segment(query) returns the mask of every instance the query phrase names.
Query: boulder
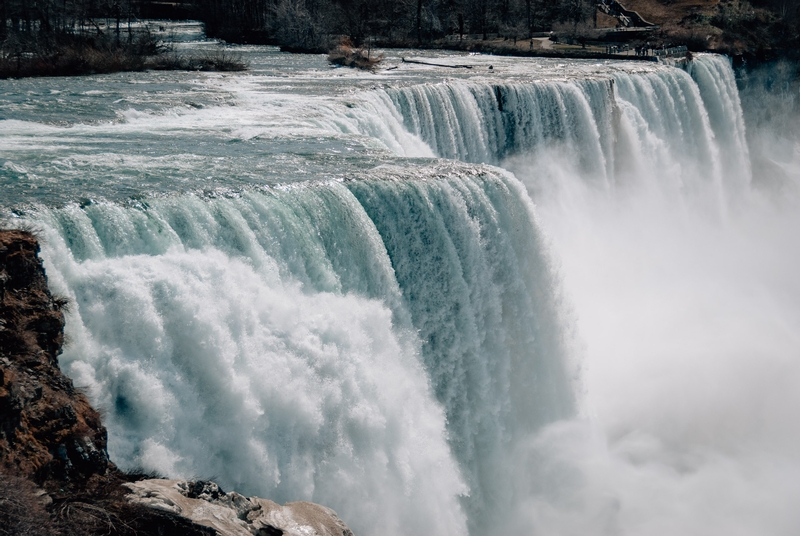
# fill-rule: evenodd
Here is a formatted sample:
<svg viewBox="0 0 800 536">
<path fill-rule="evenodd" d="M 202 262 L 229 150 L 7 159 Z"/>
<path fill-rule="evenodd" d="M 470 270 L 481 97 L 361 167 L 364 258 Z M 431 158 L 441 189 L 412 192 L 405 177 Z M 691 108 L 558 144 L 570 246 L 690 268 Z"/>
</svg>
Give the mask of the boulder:
<svg viewBox="0 0 800 536">
<path fill-rule="evenodd" d="M 183 517 L 198 525 L 209 527 L 226 536 L 353 536 L 352 532 L 332 509 L 316 504 L 302 501 L 286 503 L 283 507 L 272 501 L 256 497 L 247 497 L 235 492 L 225 493 L 216 483 L 205 481 L 190 481 L 155 479 L 149 479 L 125 484 L 132 492 L 127 498 L 136 504 Z"/>
</svg>

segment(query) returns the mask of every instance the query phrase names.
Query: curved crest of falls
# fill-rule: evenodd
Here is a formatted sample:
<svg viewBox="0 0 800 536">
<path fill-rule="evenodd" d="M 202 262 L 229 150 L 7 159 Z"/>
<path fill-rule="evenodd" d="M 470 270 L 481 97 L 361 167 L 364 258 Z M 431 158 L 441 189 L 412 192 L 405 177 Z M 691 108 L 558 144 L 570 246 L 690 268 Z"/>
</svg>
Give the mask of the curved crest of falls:
<svg viewBox="0 0 800 536">
<path fill-rule="evenodd" d="M 653 63 L 499 58 L 438 53 L 435 63 L 471 61 L 471 72 L 407 63 L 375 75 L 328 68 L 322 57 L 286 55 L 269 48 L 243 47 L 254 69 L 245 74 L 153 73 L 0 82 L 0 208 L 8 224 L 38 229 L 50 286 L 70 300 L 62 367 L 106 414 L 110 455 L 123 468 L 139 467 L 174 477 L 214 477 L 223 487 L 280 501 L 309 500 L 333 507 L 359 536 L 415 534 L 788 534 L 798 519 L 775 498 L 797 497 L 800 468 L 781 416 L 800 405 L 795 395 L 770 379 L 800 377 L 796 356 L 798 312 L 796 198 L 800 144 L 781 162 L 784 208 L 778 212 L 767 188 L 758 188 L 735 74 L 724 56 L 699 55 L 684 69 Z M 771 507 L 745 507 L 748 487 L 758 488 Z M 758 404 L 783 408 L 763 418 L 751 413 Z"/>
</svg>

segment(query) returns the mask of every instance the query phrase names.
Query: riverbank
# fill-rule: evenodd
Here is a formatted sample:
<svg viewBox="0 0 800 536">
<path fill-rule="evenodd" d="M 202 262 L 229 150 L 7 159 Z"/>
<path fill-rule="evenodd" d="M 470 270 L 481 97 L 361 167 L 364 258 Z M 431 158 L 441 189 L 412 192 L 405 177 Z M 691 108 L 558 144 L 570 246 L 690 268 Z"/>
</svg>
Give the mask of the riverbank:
<svg viewBox="0 0 800 536">
<path fill-rule="evenodd" d="M 181 54 L 160 42 L 156 37 L 148 33 L 140 33 L 130 40 L 117 40 L 99 37 L 85 38 L 70 36 L 48 43 L 17 43 L 9 40 L 0 47 L 0 79 L 48 76 L 72 76 L 153 70 L 221 71 L 243 71 L 249 67 L 238 55 L 224 49 L 220 49 L 199 54 Z"/>
<path fill-rule="evenodd" d="M 490 35 L 484 39 L 480 36 L 450 36 L 429 42 L 417 43 L 403 41 L 375 40 L 375 46 L 383 48 L 410 48 L 426 50 L 448 50 L 518 57 L 542 57 L 572 59 L 609 59 L 643 61 L 657 61 L 658 54 L 667 51 L 666 56 L 676 57 L 675 50 L 682 49 L 692 53 L 703 52 L 722 54 L 731 57 L 735 65 L 753 65 L 781 60 L 800 61 L 800 50 L 792 39 L 780 39 L 775 35 L 784 35 L 773 30 L 779 25 L 773 20 L 763 17 L 752 22 L 745 36 L 738 32 L 739 26 L 723 31 L 707 22 L 712 18 L 706 15 L 698 16 L 700 23 L 692 24 L 692 17 L 688 15 L 676 23 L 668 23 L 646 31 L 622 31 L 616 28 L 600 28 L 584 29 L 573 35 L 569 28 L 538 34 L 529 39 L 519 39 L 498 34 Z M 292 47 L 291 52 L 322 52 L 322 50 L 299 50 Z M 637 53 L 637 49 L 645 52 Z"/>
<path fill-rule="evenodd" d="M 379 47 L 457 50 L 508 56 L 533 57 L 550 57 L 570 59 L 654 59 L 655 52 L 684 47 L 692 53 L 703 52 L 723 54 L 732 58 L 735 65 L 758 64 L 785 59 L 800 60 L 800 7 L 777 8 L 768 0 L 760 0 L 750 3 L 744 0 L 623 0 L 623 4 L 611 2 L 626 13 L 635 13 L 642 23 L 636 25 L 624 17 L 610 15 L 599 9 L 589 11 L 581 21 L 569 22 L 554 20 L 547 32 L 523 33 L 512 27 L 481 33 L 451 33 L 419 39 L 412 36 L 390 39 L 381 36 L 364 38 Z M 291 51 L 300 51 L 294 46 Z"/>
<path fill-rule="evenodd" d="M 123 49 L 108 50 L 69 48 L 57 49 L 51 53 L 43 55 L 32 54 L 25 56 L 0 58 L 0 79 L 31 77 L 58 76 L 74 76 L 155 70 L 216 71 L 221 72 L 242 71 L 247 70 L 247 65 L 239 58 L 223 51 L 200 56 L 185 56 L 174 54 L 165 54 L 149 56 L 143 56 L 131 53 Z"/>
<path fill-rule="evenodd" d="M 609 46 L 603 43 L 593 43 L 586 46 L 556 43 L 546 38 L 535 38 L 528 40 L 517 40 L 496 38 L 484 40 L 447 40 L 411 48 L 430 50 L 447 50 L 515 57 L 536 57 L 570 59 L 602 59 L 644 61 L 657 61 L 656 56 L 641 56 L 636 54 L 634 48 L 625 49 L 619 48 L 619 52 L 608 53 Z M 405 48 L 396 44 L 395 48 Z"/>
</svg>

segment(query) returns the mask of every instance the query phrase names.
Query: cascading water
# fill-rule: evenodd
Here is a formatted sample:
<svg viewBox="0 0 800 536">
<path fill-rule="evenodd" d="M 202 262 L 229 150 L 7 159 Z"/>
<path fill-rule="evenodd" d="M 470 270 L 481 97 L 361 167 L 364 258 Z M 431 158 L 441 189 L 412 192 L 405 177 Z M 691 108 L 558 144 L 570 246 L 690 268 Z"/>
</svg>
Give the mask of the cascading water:
<svg viewBox="0 0 800 536">
<path fill-rule="evenodd" d="M 473 83 L 444 83 L 389 90 L 382 97 L 399 113 L 408 132 L 418 136 L 439 156 L 471 162 L 500 163 L 508 156 L 523 153 L 535 153 L 556 139 L 569 144 L 586 169 L 603 169 L 612 134 L 612 88 L 610 79 L 496 85 Z"/>
<path fill-rule="evenodd" d="M 292 92 L 270 70 L 232 79 L 158 81 L 168 98 L 136 93 L 121 79 L 106 78 L 102 118 L 47 127 L 28 117 L 30 103 L 5 105 L 26 121 L 3 120 L 5 215 L 40 228 L 50 285 L 71 299 L 63 367 L 105 412 L 114 461 L 178 477 L 216 477 L 224 486 L 281 501 L 308 499 L 330 506 L 359 534 L 628 534 L 789 533 L 795 519 L 778 499 L 800 496 L 790 476 L 800 474 L 790 434 L 778 426 L 799 402 L 773 377 L 800 378 L 793 355 L 800 292 L 794 278 L 797 218 L 791 210 L 769 215 L 768 202 L 752 187 L 748 147 L 734 76 L 726 59 L 700 54 L 686 70 L 646 64 L 531 63 L 493 58 L 493 77 L 466 75 L 446 80 L 434 69 L 362 79 L 352 74 L 344 88 L 297 66 Z M 742 408 L 762 403 L 767 384 L 779 393 L 769 408 L 786 405 L 763 423 Z M 749 486 L 758 487 L 772 508 L 742 507 Z M 72 87 L 69 99 L 90 99 L 91 92 Z M 45 113 L 64 117 L 41 95 Z M 49 89 L 58 103 L 65 89 Z M 114 109 L 123 98 L 134 108 Z M 40 153 L 45 140 L 53 157 Z"/>
<path fill-rule="evenodd" d="M 542 160 L 547 152 L 557 150 L 584 180 L 596 182 L 606 189 L 634 179 L 641 180 L 649 174 L 644 170 L 670 168 L 666 182 L 681 190 L 703 189 L 703 195 L 722 196 L 722 179 L 741 188 L 748 184 L 749 165 L 741 110 L 731 68 L 724 58 L 701 55 L 691 68 L 694 79 L 685 71 L 675 68 L 633 73 L 622 71 L 611 72 L 606 78 L 509 84 L 443 83 L 388 90 L 382 100 L 391 102 L 394 114 L 385 111 L 385 116 L 400 115 L 408 131 L 422 139 L 438 156 L 472 162 L 492 163 L 518 170 L 512 159 Z M 705 177 L 705 184 L 696 184 L 695 177 Z M 710 103 L 712 114 L 710 121 L 706 101 Z M 710 94 L 704 101 L 700 91 Z M 688 197 L 701 195 L 694 191 Z"/>
<path fill-rule="evenodd" d="M 424 181 L 399 168 L 384 168 L 369 173 L 382 178 L 311 184 L 211 200 L 194 196 L 151 200 L 138 206 L 97 203 L 36 211 L 43 229 L 52 283 L 74 302 L 68 335 L 72 342 L 62 362 L 78 384 L 88 386 L 101 407 L 109 408 L 110 450 L 114 458 L 172 475 L 215 475 L 227 486 L 282 501 L 305 496 L 351 515 L 354 527 L 384 526 L 388 533 L 419 531 L 460 534 L 466 530 L 457 497 L 469 493 L 467 509 L 484 524 L 495 518 L 509 496 L 510 467 L 506 463 L 516 436 L 572 414 L 573 403 L 552 278 L 529 200 L 517 180 L 491 169 L 448 166 L 416 171 L 430 175 Z"/>
</svg>

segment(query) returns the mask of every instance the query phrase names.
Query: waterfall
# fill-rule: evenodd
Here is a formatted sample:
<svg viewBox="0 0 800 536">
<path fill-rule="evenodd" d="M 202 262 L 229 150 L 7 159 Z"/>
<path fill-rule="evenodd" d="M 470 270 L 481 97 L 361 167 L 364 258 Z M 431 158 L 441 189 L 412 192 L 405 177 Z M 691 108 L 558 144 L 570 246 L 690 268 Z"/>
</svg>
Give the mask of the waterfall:
<svg viewBox="0 0 800 536">
<path fill-rule="evenodd" d="M 440 157 L 472 162 L 499 164 L 509 156 L 522 153 L 536 153 L 555 141 L 567 143 L 586 170 L 601 170 L 601 178 L 605 180 L 604 171 L 610 140 L 613 99 L 610 79 L 494 85 L 464 82 L 429 84 L 385 91 L 384 100 L 390 102 L 395 115 L 399 114 L 408 132 L 420 138 Z"/>
<path fill-rule="evenodd" d="M 545 423 L 572 415 L 573 399 L 563 342 L 559 339 L 557 293 L 531 205 L 521 185 L 512 177 L 489 168 L 448 165 L 414 171 L 385 166 L 357 180 L 248 191 L 231 197 L 176 196 L 126 206 L 105 202 L 37 209 L 35 218 L 43 230 L 48 274 L 54 288 L 72 300 L 63 366 L 107 413 L 111 456 L 125 467 L 139 466 L 173 476 L 216 476 L 224 486 L 284 501 L 302 498 L 330 505 L 365 534 L 423 532 L 460 535 L 466 531 L 460 496 L 473 524 L 496 516 L 509 491 L 505 488 L 514 441 Z"/>
<path fill-rule="evenodd" d="M 687 70 L 666 67 L 638 71 L 610 70 L 606 77 L 493 84 L 456 81 L 384 90 L 374 97 L 372 106 L 382 105 L 383 115 L 393 119 L 386 124 L 395 125 L 399 116 L 407 132 L 398 137 L 382 136 L 389 148 L 412 145 L 410 139 L 421 139 L 438 157 L 493 164 L 520 172 L 520 159 L 541 165 L 548 153 L 558 155 L 556 167 L 563 167 L 565 158 L 572 170 L 601 191 L 631 186 L 631 182 L 693 198 L 723 214 L 728 200 L 749 186 L 751 173 L 741 106 L 729 60 L 716 55 L 698 55 Z"/>
<path fill-rule="evenodd" d="M 711 127 L 719 146 L 723 174 L 733 193 L 742 195 L 752 180 L 752 171 L 750 163 L 749 150 L 746 139 L 743 113 L 735 78 L 728 59 L 718 55 L 704 55 L 689 64 L 689 72 L 698 86 L 708 113 Z"/>
<path fill-rule="evenodd" d="M 518 442 L 547 423 L 573 415 L 573 388 L 567 371 L 568 357 L 562 336 L 561 313 L 543 239 L 531 224 L 534 219 L 532 207 L 520 184 L 509 176 L 500 183 L 487 172 L 477 180 L 450 180 L 435 183 L 401 180 L 388 189 L 383 183 L 356 181 L 350 187 L 381 234 L 422 344 L 421 356 L 438 401 L 444 405 L 451 448 L 471 491 L 465 502 L 474 534 L 497 526 L 515 500 L 509 484 L 515 469 L 513 452 Z"/>
<path fill-rule="evenodd" d="M 257 92 L 258 78 L 238 94 L 228 86 L 231 105 L 143 118 L 126 111 L 119 124 L 79 125 L 67 130 L 20 121 L 4 125 L 21 148 L 33 133 L 43 132 L 70 157 L 37 166 L 5 163 L 15 200 L 27 198 L 24 184 L 41 184 L 46 202 L 13 207 L 12 217 L 41 231 L 46 270 L 54 291 L 70 298 L 63 368 L 105 413 L 111 457 L 125 469 L 141 468 L 180 478 L 216 478 L 224 488 L 284 501 L 311 500 L 334 508 L 358 535 L 530 533 L 557 534 L 635 534 L 642 525 L 659 535 L 657 506 L 685 493 L 700 505 L 713 503 L 721 520 L 728 504 L 686 485 L 685 473 L 716 490 L 719 464 L 737 467 L 725 492 L 765 481 L 748 479 L 752 459 L 728 454 L 748 437 L 697 440 L 688 401 L 705 400 L 682 381 L 729 360 L 746 372 L 724 375 L 733 384 L 757 370 L 732 350 L 758 339 L 778 341 L 772 354 L 753 344 L 769 371 L 788 344 L 779 327 L 795 318 L 791 305 L 771 306 L 744 282 L 756 281 L 774 297 L 771 276 L 791 287 L 790 278 L 757 265 L 759 255 L 791 268 L 794 215 L 765 217 L 753 176 L 739 96 L 728 59 L 698 54 L 686 70 L 656 65 L 624 63 L 541 77 L 425 79 L 324 97 Z M 97 146 L 132 133 L 143 147 L 154 127 L 163 138 L 183 136 L 184 122 L 208 152 L 196 156 L 187 142 L 179 162 L 166 146 L 151 149 L 155 164 L 135 153 L 120 159 L 82 153 L 73 139 L 92 134 Z M 736 421 L 722 410 L 719 430 L 711 417 L 696 425 L 725 438 Z M 672 511 L 680 530 L 693 525 L 689 507 Z M 726 315 L 737 316 L 730 345 L 705 341 L 727 340 Z M 763 324 L 745 313 L 765 309 L 776 314 Z M 93 172 L 95 195 L 76 194 Z M 656 380 L 635 367 L 662 372 Z M 62 181 L 37 182 L 37 174 Z"/>
</svg>

